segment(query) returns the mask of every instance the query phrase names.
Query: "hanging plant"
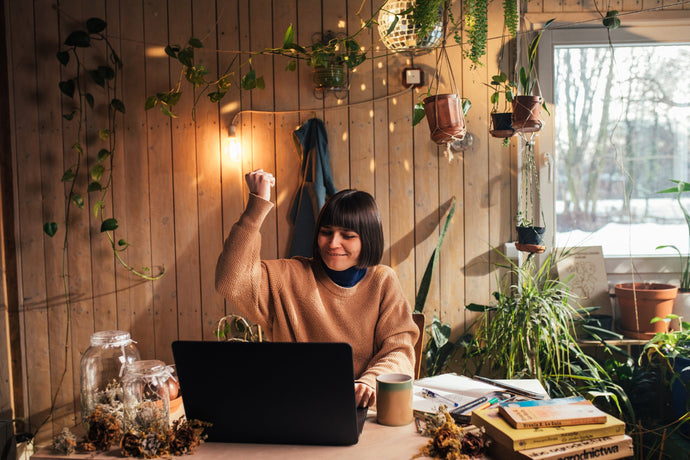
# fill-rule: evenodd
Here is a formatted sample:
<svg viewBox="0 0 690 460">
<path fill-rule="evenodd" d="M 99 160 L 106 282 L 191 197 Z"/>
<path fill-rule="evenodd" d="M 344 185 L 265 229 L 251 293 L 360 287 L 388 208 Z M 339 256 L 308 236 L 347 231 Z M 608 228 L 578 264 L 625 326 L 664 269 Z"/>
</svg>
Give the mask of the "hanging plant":
<svg viewBox="0 0 690 460">
<path fill-rule="evenodd" d="M 474 65 L 483 65 L 481 59 L 486 53 L 486 49 L 488 25 L 487 17 L 488 9 L 488 0 L 464 0 L 463 4 L 464 10 L 464 28 L 465 42 L 464 55 L 471 60 Z M 456 32 L 455 39 L 461 46 L 463 44 Z"/>
</svg>

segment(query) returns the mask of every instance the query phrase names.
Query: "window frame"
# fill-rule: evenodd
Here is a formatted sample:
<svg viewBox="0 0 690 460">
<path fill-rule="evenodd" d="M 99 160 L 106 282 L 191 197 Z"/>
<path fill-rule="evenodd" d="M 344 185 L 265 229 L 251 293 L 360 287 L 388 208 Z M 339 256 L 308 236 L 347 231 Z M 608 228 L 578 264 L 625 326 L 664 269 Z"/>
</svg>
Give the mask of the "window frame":
<svg viewBox="0 0 690 460">
<path fill-rule="evenodd" d="M 581 15 L 570 15 L 571 22 L 558 22 L 559 17 L 549 27 L 553 30 L 543 34 L 538 50 L 537 69 L 541 92 L 553 117 L 554 113 L 554 91 L 553 50 L 556 45 L 608 45 L 608 32 L 601 24 L 601 18 L 597 15 Z M 640 43 L 641 37 L 650 42 L 667 43 L 690 43 L 690 11 L 674 10 L 675 16 L 646 13 L 621 17 L 622 26 L 611 33 L 611 41 L 615 44 Z M 677 254 L 654 256 L 605 256 L 606 269 L 610 286 L 620 282 L 629 282 L 634 271 L 635 279 L 653 282 L 664 282 L 679 283 L 680 269 Z M 556 192 L 554 156 L 555 148 L 555 123 L 544 114 L 547 118 L 536 144 L 537 160 L 541 179 L 540 204 L 546 227 L 545 241 L 554 242 L 556 225 L 555 202 Z M 538 30 L 549 20 L 544 14 L 527 16 L 526 23 L 529 30 Z M 587 21 L 588 16 L 593 18 Z"/>
</svg>

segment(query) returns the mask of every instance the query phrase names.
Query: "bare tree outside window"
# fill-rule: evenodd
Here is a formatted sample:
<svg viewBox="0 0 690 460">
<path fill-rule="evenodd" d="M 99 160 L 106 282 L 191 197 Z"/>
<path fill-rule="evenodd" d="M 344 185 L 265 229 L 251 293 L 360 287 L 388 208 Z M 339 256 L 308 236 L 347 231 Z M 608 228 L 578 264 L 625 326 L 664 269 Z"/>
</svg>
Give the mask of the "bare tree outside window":
<svg viewBox="0 0 690 460">
<path fill-rule="evenodd" d="M 660 195 L 656 192 L 673 186 L 669 179 L 688 180 L 690 171 L 688 162 L 690 123 L 690 95 L 684 75 L 690 67 L 690 45 L 657 45 L 616 46 L 613 58 L 608 46 L 559 46 L 554 49 L 556 159 L 557 163 L 556 194 L 557 245 L 601 245 L 606 256 L 641 255 L 660 255 L 655 246 L 674 243 L 684 253 L 688 252 L 687 226 L 673 194 Z"/>
</svg>

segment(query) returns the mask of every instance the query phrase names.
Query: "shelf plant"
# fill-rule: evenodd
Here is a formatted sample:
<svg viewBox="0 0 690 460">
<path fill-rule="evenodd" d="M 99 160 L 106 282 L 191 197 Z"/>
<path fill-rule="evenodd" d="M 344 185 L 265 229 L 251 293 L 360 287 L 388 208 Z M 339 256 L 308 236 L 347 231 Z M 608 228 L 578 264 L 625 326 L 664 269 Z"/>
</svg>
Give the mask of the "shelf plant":
<svg viewBox="0 0 690 460">
<path fill-rule="evenodd" d="M 690 183 L 679 180 L 670 180 L 677 185 L 660 191 L 657 193 L 671 193 L 676 194 L 676 200 L 682 212 L 688 228 L 688 236 L 689 248 L 690 246 L 690 214 L 684 205 L 681 199 L 685 192 L 690 192 Z M 670 248 L 676 251 L 679 257 L 681 272 L 679 291 L 684 292 L 690 292 L 690 256 L 686 255 L 685 258 L 677 246 L 673 245 L 660 245 L 656 249 Z"/>
</svg>

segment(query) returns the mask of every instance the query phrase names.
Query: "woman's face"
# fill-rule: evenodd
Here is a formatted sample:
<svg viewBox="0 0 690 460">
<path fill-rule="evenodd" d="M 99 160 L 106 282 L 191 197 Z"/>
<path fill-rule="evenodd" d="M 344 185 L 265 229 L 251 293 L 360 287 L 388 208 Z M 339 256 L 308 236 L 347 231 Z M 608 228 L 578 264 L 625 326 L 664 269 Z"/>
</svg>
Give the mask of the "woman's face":
<svg viewBox="0 0 690 460">
<path fill-rule="evenodd" d="M 328 226 L 320 227 L 318 235 L 317 242 L 321 258 L 329 269 L 337 271 L 343 271 L 353 266 L 357 265 L 362 245 L 359 234 L 352 230 L 340 227 Z"/>
</svg>

